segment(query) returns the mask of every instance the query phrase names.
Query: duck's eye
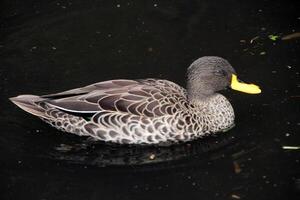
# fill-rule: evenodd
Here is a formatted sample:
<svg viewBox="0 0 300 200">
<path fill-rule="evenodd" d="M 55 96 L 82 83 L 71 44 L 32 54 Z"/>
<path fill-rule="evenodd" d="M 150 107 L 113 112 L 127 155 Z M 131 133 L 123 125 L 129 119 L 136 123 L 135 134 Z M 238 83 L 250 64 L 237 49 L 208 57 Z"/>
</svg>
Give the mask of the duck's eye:
<svg viewBox="0 0 300 200">
<path fill-rule="evenodd" d="M 219 76 L 226 76 L 227 74 L 227 72 L 225 70 L 221 69 L 222 70 L 217 70 L 215 74 Z"/>
</svg>

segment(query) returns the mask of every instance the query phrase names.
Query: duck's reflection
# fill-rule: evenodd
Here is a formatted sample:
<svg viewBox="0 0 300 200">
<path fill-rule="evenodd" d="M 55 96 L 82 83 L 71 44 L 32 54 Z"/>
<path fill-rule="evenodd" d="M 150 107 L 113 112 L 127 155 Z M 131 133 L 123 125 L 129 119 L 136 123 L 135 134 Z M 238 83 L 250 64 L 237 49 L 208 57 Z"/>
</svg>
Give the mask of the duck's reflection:
<svg viewBox="0 0 300 200">
<path fill-rule="evenodd" d="M 57 160 L 61 160 L 65 162 L 90 166 L 104 167 L 114 165 L 141 165 L 153 163 L 159 163 L 178 160 L 194 156 L 199 156 L 199 155 L 209 151 L 215 151 L 233 143 L 235 137 L 229 134 L 208 137 L 192 142 L 179 144 L 167 147 L 147 146 L 125 146 L 94 143 L 88 140 L 87 140 L 82 143 L 75 143 L 61 144 L 54 147 L 54 151 L 50 155 Z"/>
</svg>

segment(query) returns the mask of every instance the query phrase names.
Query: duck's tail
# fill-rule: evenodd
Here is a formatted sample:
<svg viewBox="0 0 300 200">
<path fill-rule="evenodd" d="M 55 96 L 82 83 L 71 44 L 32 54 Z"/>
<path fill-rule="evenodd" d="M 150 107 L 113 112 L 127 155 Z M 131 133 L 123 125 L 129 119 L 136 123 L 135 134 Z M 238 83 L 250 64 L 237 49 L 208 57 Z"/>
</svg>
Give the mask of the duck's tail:
<svg viewBox="0 0 300 200">
<path fill-rule="evenodd" d="M 45 108 L 43 108 L 39 103 L 46 99 L 33 95 L 21 95 L 19 96 L 10 98 L 8 99 L 25 111 L 41 118 L 47 119 L 50 117 L 45 115 Z"/>
<path fill-rule="evenodd" d="M 75 134 L 81 136 L 90 136 L 91 134 L 87 131 L 86 131 L 84 126 L 88 123 L 83 117 L 73 115 L 60 110 L 47 104 L 47 99 L 39 96 L 31 95 L 21 95 L 16 97 L 10 98 L 11 101 L 23 110 L 40 118 L 47 123 L 56 128 L 63 131 Z"/>
</svg>

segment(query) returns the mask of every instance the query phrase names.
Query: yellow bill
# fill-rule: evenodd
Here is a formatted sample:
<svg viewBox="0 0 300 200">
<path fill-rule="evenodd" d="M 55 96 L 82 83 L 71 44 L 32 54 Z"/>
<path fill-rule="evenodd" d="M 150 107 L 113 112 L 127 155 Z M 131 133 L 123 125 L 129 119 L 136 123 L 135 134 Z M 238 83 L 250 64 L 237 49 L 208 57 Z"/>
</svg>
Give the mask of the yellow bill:
<svg viewBox="0 0 300 200">
<path fill-rule="evenodd" d="M 239 82 L 239 80 L 238 80 L 236 75 L 234 74 L 232 74 L 231 84 L 231 88 L 234 90 L 240 91 L 243 92 L 250 94 L 257 94 L 261 93 L 261 89 L 259 88 L 260 87 L 254 84 L 250 84 Z"/>
</svg>

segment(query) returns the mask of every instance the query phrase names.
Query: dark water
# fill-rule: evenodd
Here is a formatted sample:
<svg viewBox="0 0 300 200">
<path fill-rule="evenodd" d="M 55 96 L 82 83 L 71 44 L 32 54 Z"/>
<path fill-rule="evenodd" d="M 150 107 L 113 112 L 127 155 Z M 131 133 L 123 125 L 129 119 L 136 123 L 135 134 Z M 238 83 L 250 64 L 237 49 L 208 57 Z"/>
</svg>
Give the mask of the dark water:
<svg viewBox="0 0 300 200">
<path fill-rule="evenodd" d="M 0 161 L 1 199 L 131 199 L 296 199 L 300 194 L 299 150 L 285 150 L 284 146 L 299 146 L 299 63 L 299 38 L 288 40 L 270 40 L 269 35 L 281 36 L 300 31 L 299 4 L 285 1 L 202 1 L 198 0 L 184 1 L 97 1 L 93 0 L 85 1 L 74 0 L 66 1 L 11 1 L 7 0 L 2 2 L 0 51 L 0 94 L 1 104 L 0 115 Z M 120 78 L 137 78 L 156 77 L 171 80 L 185 86 L 185 68 L 195 59 L 205 55 L 217 55 L 228 59 L 235 68 L 241 79 L 259 84 L 263 90 L 263 94 L 254 96 L 228 91 L 224 92 L 231 101 L 236 111 L 236 127 L 225 134 L 171 147 L 122 147 L 95 143 L 84 138 L 61 133 L 12 105 L 6 98 L 20 94 L 45 94 L 73 88 L 104 80 Z"/>
</svg>

